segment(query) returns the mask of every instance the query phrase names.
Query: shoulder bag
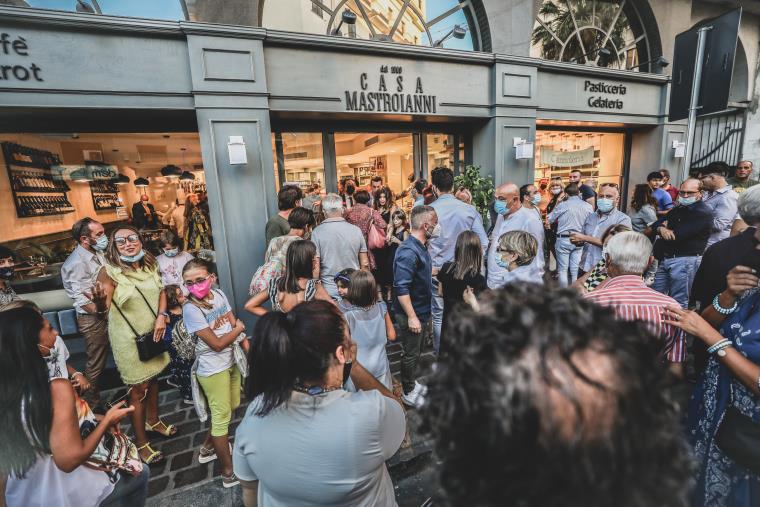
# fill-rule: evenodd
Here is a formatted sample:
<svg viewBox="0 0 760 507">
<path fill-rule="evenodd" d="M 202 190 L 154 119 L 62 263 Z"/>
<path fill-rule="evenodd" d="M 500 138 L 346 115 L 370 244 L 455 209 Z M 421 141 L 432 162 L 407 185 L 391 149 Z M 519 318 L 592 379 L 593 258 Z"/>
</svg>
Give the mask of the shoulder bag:
<svg viewBox="0 0 760 507">
<path fill-rule="evenodd" d="M 141 335 L 136 331 L 117 304 L 114 301 L 113 304 L 121 316 L 135 336 L 135 340 L 139 359 L 144 362 L 154 358 L 167 350 L 165 341 L 162 339 L 157 342 L 154 339 L 154 333 L 152 330 Z M 135 285 L 135 288 L 145 302 L 154 317 L 154 321 L 157 317 L 152 307 L 140 290 Z"/>
<path fill-rule="evenodd" d="M 378 230 L 377 226 L 374 222 L 374 210 L 371 211 L 369 218 L 369 222 L 367 244 L 368 249 L 372 250 L 376 250 L 381 249 L 385 247 L 385 234 Z"/>
<path fill-rule="evenodd" d="M 741 466 L 749 470 L 756 475 L 760 475 L 760 425 L 749 417 L 743 414 L 731 404 L 726 410 L 715 437 L 716 444 L 724 454 Z M 733 388 L 731 398 L 733 401 Z"/>
</svg>

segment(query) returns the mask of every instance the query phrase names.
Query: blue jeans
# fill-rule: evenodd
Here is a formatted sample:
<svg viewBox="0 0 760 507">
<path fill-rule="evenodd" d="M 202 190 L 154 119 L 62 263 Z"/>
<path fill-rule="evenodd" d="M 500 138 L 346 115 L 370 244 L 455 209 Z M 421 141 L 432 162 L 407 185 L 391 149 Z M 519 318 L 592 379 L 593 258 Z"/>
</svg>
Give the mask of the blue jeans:
<svg viewBox="0 0 760 507">
<path fill-rule="evenodd" d="M 109 495 L 101 502 L 100 507 L 143 507 L 146 501 L 148 492 L 148 482 L 150 475 L 150 468 L 145 464 L 140 474 L 136 476 L 120 473 L 120 478 L 111 494 Z"/>
<path fill-rule="evenodd" d="M 557 237 L 555 247 L 555 252 L 557 263 L 557 269 L 559 282 L 562 287 L 566 287 L 573 283 L 577 279 L 582 252 L 582 247 L 575 246 L 571 243 L 569 238 L 561 237 Z"/>
<path fill-rule="evenodd" d="M 438 295 L 438 291 L 439 283 L 436 277 L 433 277 L 433 294 L 431 300 L 431 317 L 433 329 L 433 343 L 436 356 L 438 355 L 440 347 L 440 341 L 443 317 L 444 302 L 442 297 Z"/>
<path fill-rule="evenodd" d="M 701 261 L 701 256 L 690 256 L 686 257 L 665 258 L 659 264 L 652 287 L 652 289 L 669 296 L 676 300 L 680 304 L 682 308 L 687 308 L 691 289 L 695 275 Z"/>
</svg>

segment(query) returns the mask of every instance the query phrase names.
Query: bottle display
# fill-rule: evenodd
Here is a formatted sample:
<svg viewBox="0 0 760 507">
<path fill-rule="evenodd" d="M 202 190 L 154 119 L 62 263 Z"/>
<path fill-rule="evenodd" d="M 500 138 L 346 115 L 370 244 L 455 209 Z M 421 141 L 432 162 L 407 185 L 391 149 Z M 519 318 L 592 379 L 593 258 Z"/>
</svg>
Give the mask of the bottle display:
<svg viewBox="0 0 760 507">
<path fill-rule="evenodd" d="M 94 181 L 89 183 L 93 201 L 93 206 L 96 211 L 105 210 L 112 210 L 117 208 L 120 204 L 120 200 L 118 196 L 118 188 L 110 181 Z"/>
</svg>

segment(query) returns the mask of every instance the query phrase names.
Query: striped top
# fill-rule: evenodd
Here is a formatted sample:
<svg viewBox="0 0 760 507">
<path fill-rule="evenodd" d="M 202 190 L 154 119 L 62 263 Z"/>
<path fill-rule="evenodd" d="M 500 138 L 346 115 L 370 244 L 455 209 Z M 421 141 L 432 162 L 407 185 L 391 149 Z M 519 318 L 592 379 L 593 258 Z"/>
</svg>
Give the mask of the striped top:
<svg viewBox="0 0 760 507">
<path fill-rule="evenodd" d="M 584 295 L 586 299 L 599 305 L 613 308 L 618 318 L 622 320 L 631 321 L 637 320 L 646 323 L 652 332 L 665 340 L 665 352 L 668 362 L 684 362 L 686 353 L 685 335 L 682 330 L 671 325 L 663 324 L 662 319 L 662 313 L 665 307 L 669 305 L 680 306 L 674 299 L 649 288 L 645 284 L 641 276 L 633 275 L 621 275 L 607 280 L 595 290 Z"/>
</svg>

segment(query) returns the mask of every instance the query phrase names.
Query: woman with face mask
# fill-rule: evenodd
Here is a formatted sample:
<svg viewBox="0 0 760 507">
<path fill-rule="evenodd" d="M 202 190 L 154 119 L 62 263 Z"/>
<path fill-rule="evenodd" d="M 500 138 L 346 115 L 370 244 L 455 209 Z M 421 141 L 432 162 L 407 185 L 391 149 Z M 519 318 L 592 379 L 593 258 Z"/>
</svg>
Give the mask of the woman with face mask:
<svg viewBox="0 0 760 507">
<path fill-rule="evenodd" d="M 543 278 L 539 270 L 532 264 L 538 250 L 538 243 L 533 235 L 525 231 L 513 230 L 502 235 L 499 239 L 496 261 L 497 265 L 507 270 L 504 275 L 502 285 L 518 282 L 523 282 L 543 284 Z"/>
<path fill-rule="evenodd" d="M 134 227 L 122 226 L 113 231 L 105 254 L 106 264 L 101 270 L 92 293 L 88 297 L 95 303 L 98 315 L 108 315 L 108 334 L 115 362 L 123 382 L 128 386 L 129 403 L 136 408 L 131 416 L 135 439 L 141 457 L 148 465 L 163 460 L 163 455 L 151 447 L 147 437 L 148 432 L 167 437 L 173 436 L 178 431 L 174 425 L 165 423 L 158 417 L 158 398 L 159 392 L 157 377 L 171 361 L 167 352 L 163 352 L 146 361 L 140 360 L 136 342 L 137 337 L 150 332 L 156 342 L 162 341 L 168 319 L 166 298 L 155 258 L 145 250 L 139 232 Z"/>
<path fill-rule="evenodd" d="M 254 329 L 250 353 L 251 371 L 246 383 L 246 393 L 251 402 L 236 432 L 233 458 L 235 474 L 240 478 L 245 506 L 328 505 L 338 507 L 390 507 L 396 505 L 394 490 L 385 462 L 396 453 L 405 435 L 405 421 L 403 409 L 391 392 L 380 383 L 356 359 L 356 346 L 351 340 L 347 322 L 337 307 L 325 301 L 303 302 L 287 313 L 271 312 L 259 319 Z M 350 377 L 358 392 L 348 392 L 343 386 Z"/>
<path fill-rule="evenodd" d="M 86 463 L 92 459 L 94 453 L 103 449 L 103 436 L 135 409 L 116 404 L 98 422 L 87 404 L 78 397 L 67 372 L 65 348 L 55 330 L 34 305 L 25 302 L 0 311 L 0 393 L 0 402 L 4 408 L 0 415 L 0 477 L 8 478 L 4 499 L 10 507 L 41 507 L 51 505 L 66 507 L 89 507 L 126 505 L 143 506 L 147 495 L 148 467 L 141 467 L 139 462 L 133 463 L 132 473 L 97 469 Z"/>
<path fill-rule="evenodd" d="M 12 301 L 20 299 L 9 283 L 13 278 L 15 270 L 15 253 L 7 247 L 0 246 L 0 309 Z"/>
</svg>

